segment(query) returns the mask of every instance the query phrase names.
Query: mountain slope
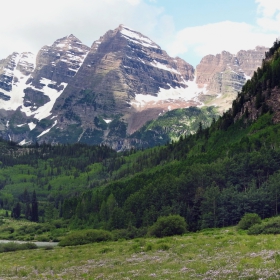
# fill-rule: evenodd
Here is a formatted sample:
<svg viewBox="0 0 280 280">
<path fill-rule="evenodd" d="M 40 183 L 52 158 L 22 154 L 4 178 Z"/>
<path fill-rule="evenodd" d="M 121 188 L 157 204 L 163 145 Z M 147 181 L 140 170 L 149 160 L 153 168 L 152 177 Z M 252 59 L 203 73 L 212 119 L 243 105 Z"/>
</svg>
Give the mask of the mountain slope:
<svg viewBox="0 0 280 280">
<path fill-rule="evenodd" d="M 219 116 L 217 109 L 214 107 L 206 107 L 202 108 L 190 107 L 189 108 L 177 109 L 170 111 L 159 117 L 155 120 L 149 122 L 136 132 L 129 136 L 130 141 L 129 142 L 130 145 L 137 148 L 146 148 L 164 144 L 168 143 L 172 141 L 178 141 L 180 137 L 184 137 L 188 135 L 195 134 L 199 128 L 200 124 L 205 128 L 210 126 L 213 121 L 213 119 L 217 119 Z"/>
<path fill-rule="evenodd" d="M 44 46 L 39 52 L 36 57 L 29 53 L 18 54 L 14 53 L 6 59 L 0 61 L 0 135 L 5 139 L 11 140 L 21 144 L 40 142 L 57 143 L 71 143 L 106 144 L 118 150 L 129 148 L 141 141 L 141 135 L 133 142 L 130 136 L 136 132 L 149 121 L 154 121 L 161 115 L 175 109 L 182 108 L 208 106 L 218 106 L 219 113 L 228 108 L 253 68 L 260 64 L 266 48 L 257 48 L 251 51 L 241 51 L 235 56 L 225 52 L 220 55 L 204 57 L 195 71 L 191 65 L 178 57 L 172 58 L 154 42 L 143 34 L 121 25 L 116 30 L 111 30 L 94 42 L 90 48 L 82 44 L 73 34 L 57 40 L 50 46 Z"/>
<path fill-rule="evenodd" d="M 90 219 L 95 221 L 94 227 L 104 226 L 104 221 L 108 229 L 124 228 L 133 225 L 140 228 L 150 225 L 160 216 L 172 214 L 179 214 L 185 218 L 191 230 L 211 227 L 235 225 L 246 212 L 258 213 L 262 218 L 277 215 L 280 205 L 278 196 L 280 171 L 280 124 L 275 118 L 278 113 L 278 107 L 270 106 L 270 96 L 263 95 L 264 91 L 260 90 L 262 99 L 260 105 L 264 104 L 270 108 L 266 111 L 260 111 L 256 119 L 250 118 L 251 114 L 237 115 L 233 104 L 233 109 L 226 113 L 208 128 L 198 130 L 197 134 L 186 137 L 178 142 L 139 153 L 136 161 L 136 154 L 125 158 L 123 166 L 111 169 L 113 179 L 119 178 L 119 181 L 113 181 L 99 192 L 88 192 L 76 200 L 70 198 L 64 206 L 65 217 L 70 218 L 68 214 L 70 210 L 78 209 L 72 216 L 73 220 L 80 216 L 80 223 L 87 224 Z M 242 90 L 242 94 L 235 100 L 236 104 L 242 96 L 248 97 L 247 102 L 254 103 L 259 89 L 258 85 L 271 81 L 272 92 L 279 90 L 280 44 L 278 40 L 270 50 L 275 50 L 265 60 L 262 67 L 254 74 L 254 78 L 246 83 Z M 89 201 L 95 201 L 95 205 L 100 205 L 92 210 Z M 107 217 L 103 215 L 105 208 L 109 211 Z M 81 216 L 81 208 L 85 211 Z M 274 100 L 279 105 L 280 100 Z"/>
</svg>

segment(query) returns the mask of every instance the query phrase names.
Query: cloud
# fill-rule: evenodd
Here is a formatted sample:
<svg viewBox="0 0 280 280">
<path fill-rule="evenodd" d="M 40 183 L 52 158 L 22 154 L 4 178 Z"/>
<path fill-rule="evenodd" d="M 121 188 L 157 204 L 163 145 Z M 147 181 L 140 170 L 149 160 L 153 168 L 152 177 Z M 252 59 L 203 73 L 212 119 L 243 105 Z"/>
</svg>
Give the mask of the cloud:
<svg viewBox="0 0 280 280">
<path fill-rule="evenodd" d="M 276 0 L 258 0 L 254 1 L 258 4 L 258 13 L 262 15 L 264 17 L 273 17 L 275 14 L 280 12 L 280 2 Z"/>
<path fill-rule="evenodd" d="M 157 27 L 162 15 L 162 9 L 145 3 L 143 0 L 104 0 L 100 1 L 90 0 L 51 0 L 47 1 L 39 0 L 27 0 L 23 1 L 13 0 L 9 0 L 1 7 L 0 28 L 1 45 L 0 48 L 0 59 L 5 57 L 14 51 L 29 51 L 36 53 L 43 46 L 47 44 L 51 44 L 57 39 L 73 33 L 78 38 L 85 44 L 90 45 L 107 31 L 111 29 L 115 29 L 120 24 L 124 24 L 145 34 L 152 35 Z"/>
<path fill-rule="evenodd" d="M 224 50 L 235 53 L 242 49 L 252 49 L 259 45 L 263 45 L 268 46 L 272 45 L 275 35 L 271 34 L 265 34 L 257 31 L 254 26 L 244 23 L 240 23 L 228 21 L 222 22 L 195 27 L 186 28 L 177 33 L 175 40 L 168 48 L 171 55 L 183 54 L 187 52 L 191 49 L 194 49 L 195 54 L 200 57 L 202 57 L 208 54 L 217 54 Z"/>
<path fill-rule="evenodd" d="M 271 0 L 256 0 L 256 3 L 258 3 L 258 16 L 259 16 L 257 20 L 258 25 L 266 32 L 276 32 L 280 33 L 280 3 L 279 1 Z"/>
<path fill-rule="evenodd" d="M 256 0 L 257 5 L 257 17 L 256 24 L 254 25 L 242 22 L 238 22 L 226 21 L 208 24 L 200 26 L 185 28 L 177 33 L 172 43 L 168 45 L 167 49 L 172 56 L 180 55 L 187 60 L 190 58 L 190 62 L 197 63 L 200 61 L 197 59 L 209 54 L 217 54 L 224 50 L 235 53 L 242 49 L 252 49 L 259 45 L 269 47 L 271 46 L 280 33 L 280 1 L 270 0 Z"/>
</svg>

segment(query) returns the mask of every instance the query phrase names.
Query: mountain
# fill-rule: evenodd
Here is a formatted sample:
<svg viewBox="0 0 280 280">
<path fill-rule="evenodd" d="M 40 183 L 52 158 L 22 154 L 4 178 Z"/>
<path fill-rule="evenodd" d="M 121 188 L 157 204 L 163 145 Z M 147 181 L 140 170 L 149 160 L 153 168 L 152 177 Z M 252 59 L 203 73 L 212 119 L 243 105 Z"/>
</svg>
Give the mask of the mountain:
<svg viewBox="0 0 280 280">
<path fill-rule="evenodd" d="M 39 203 L 40 219 L 54 220 L 59 218 L 64 219 L 63 223 L 79 228 L 98 228 L 116 230 L 122 236 L 143 232 L 156 221 L 158 217 L 177 214 L 185 218 L 191 232 L 199 229 L 236 225 L 245 213 L 258 213 L 263 219 L 278 214 L 280 209 L 279 190 L 280 168 L 280 121 L 279 117 L 280 107 L 279 97 L 280 79 L 280 42 L 276 41 L 272 48 L 266 53 L 266 57 L 261 66 L 246 83 L 232 104 L 232 108 L 217 119 L 213 119 L 209 127 L 203 128 L 200 124 L 196 133 L 180 138 L 176 141 L 148 149 L 131 150 L 120 152 L 116 152 L 105 145 L 89 146 L 79 143 L 71 145 L 54 145 L 43 143 L 22 147 L 0 139 L 0 207 L 11 211 L 18 204 L 22 210 L 22 214 L 28 217 L 26 200 L 27 194 L 36 191 Z M 202 123 L 204 117 L 197 108 L 189 108 L 170 111 L 156 121 L 149 123 L 141 133 L 151 138 L 149 130 L 157 131 L 157 122 L 166 127 L 168 119 L 183 129 L 193 129 L 191 123 L 200 118 Z M 187 113 L 188 109 L 198 116 L 189 120 Z M 204 109 L 211 115 L 211 108 Z M 178 133 L 175 126 L 171 133 Z"/>
<path fill-rule="evenodd" d="M 79 142 L 91 144 L 107 144 L 117 150 L 133 147 L 133 143 L 137 143 L 142 146 L 147 146 L 148 142 L 140 135 L 133 139 L 129 136 L 134 134 L 149 121 L 153 121 L 163 114 L 171 110 L 182 108 L 220 105 L 219 112 L 225 110 L 236 96 L 237 92 L 246 81 L 246 75 L 250 75 L 253 68 L 261 64 L 261 56 L 264 56 L 265 48 L 258 48 L 254 51 L 240 51 L 236 57 L 223 51 L 222 55 L 204 57 L 196 70 L 189 64 L 178 57 L 172 58 L 154 42 L 143 34 L 121 25 L 114 30 L 110 30 L 90 47 L 86 46 L 73 35 L 68 36 L 55 41 L 53 45 L 43 47 L 36 56 L 30 53 L 14 53 L 6 59 L 0 61 L 0 136 L 21 144 L 40 142 L 59 143 L 72 143 Z M 173 136 L 162 133 L 162 138 L 169 140 Z M 160 139 L 153 144 L 160 144 Z"/>
<path fill-rule="evenodd" d="M 89 191 L 80 196 L 69 199 L 64 205 L 63 212 L 68 220 L 70 217 L 73 222 L 78 218 L 77 224 L 92 225 L 93 220 L 95 228 L 120 229 L 128 229 L 134 226 L 138 229 L 143 230 L 154 223 L 158 217 L 178 214 L 184 217 L 191 231 L 196 231 L 200 229 L 236 225 L 245 213 L 255 213 L 264 219 L 278 214 L 280 209 L 279 192 L 280 166 L 280 121 L 279 117 L 280 105 L 279 99 L 280 77 L 280 42 L 276 41 L 271 49 L 267 52 L 266 57 L 261 66 L 246 83 L 234 101 L 230 110 L 226 112 L 217 120 L 212 122 L 211 126 L 205 129 L 200 128 L 195 135 L 183 137 L 177 142 L 130 154 L 119 154 L 119 158 L 105 162 L 111 177 L 109 183 L 103 184 L 99 191 Z"/>
<path fill-rule="evenodd" d="M 238 92 L 240 92 L 246 81 L 251 78 L 254 73 L 262 64 L 265 54 L 268 50 L 268 48 L 257 46 L 254 50 L 242 50 L 235 55 L 225 51 L 216 55 L 208 55 L 202 58 L 201 62 L 196 68 L 196 81 L 199 88 L 205 88 L 206 86 L 207 93 L 200 96 L 198 100 L 202 101 L 206 105 L 211 106 L 215 105 L 219 107 L 220 112 L 228 110 L 231 106 L 232 102 L 236 97 Z"/>
<path fill-rule="evenodd" d="M 216 108 L 212 106 L 200 108 L 194 107 L 176 109 L 169 111 L 164 114 L 159 116 L 157 119 L 149 121 L 145 125 L 128 137 L 128 141 L 124 141 L 124 145 L 129 144 L 126 148 L 144 148 L 153 147 L 157 145 L 162 145 L 171 142 L 177 141 L 181 138 L 187 135 L 195 134 L 201 125 L 205 128 L 210 126 L 214 119 L 218 119 L 219 115 Z"/>
</svg>

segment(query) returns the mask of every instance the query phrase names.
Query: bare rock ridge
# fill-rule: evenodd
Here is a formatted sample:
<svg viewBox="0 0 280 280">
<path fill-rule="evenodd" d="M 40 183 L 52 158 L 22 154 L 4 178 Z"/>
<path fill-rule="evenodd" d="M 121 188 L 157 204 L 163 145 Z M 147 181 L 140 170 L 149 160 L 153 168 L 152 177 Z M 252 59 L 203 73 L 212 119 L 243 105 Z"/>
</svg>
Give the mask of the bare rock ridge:
<svg viewBox="0 0 280 280">
<path fill-rule="evenodd" d="M 214 56 L 209 55 L 203 58 L 195 71 L 193 67 L 179 57 L 172 58 L 154 42 L 142 34 L 120 24 L 118 28 L 107 32 L 89 47 L 85 45 L 72 34 L 57 40 L 50 46 L 43 46 L 36 56 L 30 53 L 14 53 L 5 59 L 0 60 L 0 136 L 22 144 L 38 141 L 44 141 L 53 143 L 80 142 L 91 144 L 105 143 L 118 150 L 123 149 L 127 142 L 127 136 L 141 128 L 148 121 L 154 119 L 165 112 L 173 109 L 215 104 L 221 106 L 221 111 L 230 106 L 238 91 L 256 68 L 260 65 L 266 49 L 259 47 L 251 51 L 241 51 L 235 56 L 227 52 Z"/>
<path fill-rule="evenodd" d="M 220 106 L 221 110 L 226 110 L 230 108 L 232 102 L 235 98 L 237 92 L 241 91 L 242 87 L 248 79 L 250 79 L 256 69 L 261 66 L 263 59 L 268 48 L 258 46 L 253 50 L 241 50 L 235 55 L 225 51 L 220 54 L 215 55 L 208 55 L 202 58 L 201 62 L 196 68 L 196 82 L 200 88 L 206 87 L 208 99 L 207 105 L 216 105 Z M 202 100 L 205 100 L 206 96 L 202 96 Z"/>
</svg>

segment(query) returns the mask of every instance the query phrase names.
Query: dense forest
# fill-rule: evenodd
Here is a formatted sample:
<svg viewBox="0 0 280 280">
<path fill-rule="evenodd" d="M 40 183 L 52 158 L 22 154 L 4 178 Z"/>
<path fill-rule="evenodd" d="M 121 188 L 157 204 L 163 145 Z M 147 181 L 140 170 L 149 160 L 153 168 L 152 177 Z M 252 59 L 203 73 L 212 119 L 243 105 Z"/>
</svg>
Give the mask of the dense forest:
<svg viewBox="0 0 280 280">
<path fill-rule="evenodd" d="M 147 149 L 134 150 L 118 153 L 106 146 L 89 146 L 82 144 L 54 146 L 47 144 L 20 147 L 11 142 L 0 141 L 0 208 L 11 211 L 14 218 L 24 218 L 39 222 L 63 218 L 70 226 L 78 228 L 96 228 L 112 230 L 131 228 L 144 229 L 154 223 L 158 217 L 174 214 L 184 217 L 191 231 L 212 227 L 220 227 L 237 224 L 244 213 L 257 213 L 263 218 L 277 215 L 280 210 L 280 124 L 277 118 L 278 108 L 273 100 L 280 91 L 280 42 L 276 41 L 267 54 L 262 66 L 244 86 L 230 110 L 217 119 L 213 118 L 211 125 L 205 128 L 201 122 L 196 133 L 188 136 L 182 135 L 178 141 Z"/>
</svg>

